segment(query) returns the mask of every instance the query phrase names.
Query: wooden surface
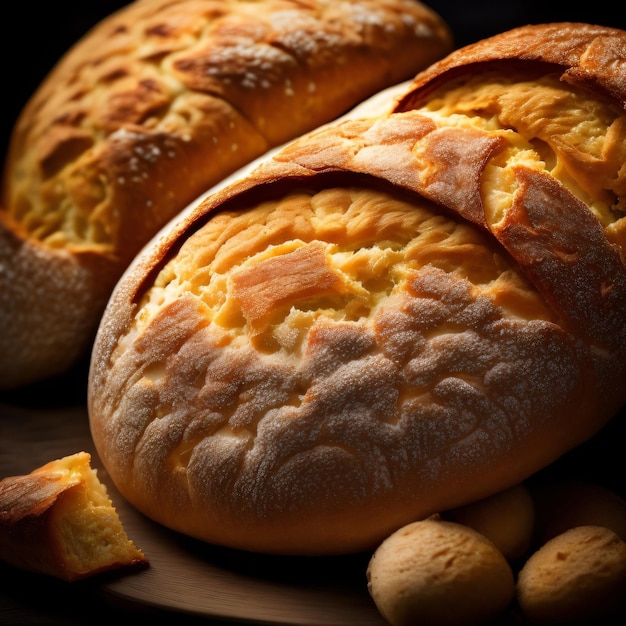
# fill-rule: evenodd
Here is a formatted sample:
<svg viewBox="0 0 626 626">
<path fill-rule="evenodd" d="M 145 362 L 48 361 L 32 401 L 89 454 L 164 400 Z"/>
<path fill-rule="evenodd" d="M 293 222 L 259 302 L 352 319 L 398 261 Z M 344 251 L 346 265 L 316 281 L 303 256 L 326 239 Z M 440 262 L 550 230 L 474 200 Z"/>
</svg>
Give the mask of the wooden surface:
<svg viewBox="0 0 626 626">
<path fill-rule="evenodd" d="M 0 624 L 84 624 L 88 614 L 90 624 L 107 623 L 120 618 L 176 615 L 176 624 L 264 624 L 381 626 L 385 624 L 367 593 L 365 573 L 368 555 L 323 559 L 275 557 L 248 554 L 207 545 L 174 533 L 150 521 L 133 509 L 120 495 L 111 483 L 96 454 L 90 436 L 85 398 L 86 369 L 83 365 L 64 377 L 15 392 L 0 394 L 0 477 L 25 473 L 53 459 L 84 450 L 92 453 L 92 463 L 107 486 L 128 534 L 149 558 L 150 566 L 142 571 L 100 576 L 77 583 L 68 583 L 20 571 L 0 563 Z M 532 480 L 566 476 L 586 479 L 607 486 L 625 498 L 622 460 L 626 411 L 622 411 L 609 426 L 590 442 L 563 458 Z M 521 624 L 516 616 L 511 614 L 498 624 Z"/>
<path fill-rule="evenodd" d="M 107 487 L 128 534 L 149 559 L 151 565 L 145 570 L 105 576 L 70 584 L 16 571 L 4 565 L 0 571 L 13 582 L 1 590 L 0 602 L 0 624 L 11 623 L 7 616 L 18 617 L 26 609 L 41 602 L 44 615 L 58 617 L 59 604 L 71 607 L 74 603 L 83 611 L 87 598 L 90 615 L 101 610 L 107 614 L 115 609 L 125 612 L 172 612 L 182 616 L 215 620 L 236 620 L 240 623 L 319 625 L 323 624 L 373 626 L 384 624 L 367 592 L 365 574 L 367 555 L 344 558 L 315 559 L 261 556 L 213 547 L 179 535 L 152 522 L 137 512 L 122 498 L 108 478 L 93 447 L 89 431 L 87 411 L 82 392 L 84 381 L 81 376 L 76 376 L 17 393 L 0 395 L 0 477 L 26 473 L 50 460 L 82 450 L 92 453 L 92 464 Z M 46 593 L 34 603 L 33 588 Z"/>
</svg>

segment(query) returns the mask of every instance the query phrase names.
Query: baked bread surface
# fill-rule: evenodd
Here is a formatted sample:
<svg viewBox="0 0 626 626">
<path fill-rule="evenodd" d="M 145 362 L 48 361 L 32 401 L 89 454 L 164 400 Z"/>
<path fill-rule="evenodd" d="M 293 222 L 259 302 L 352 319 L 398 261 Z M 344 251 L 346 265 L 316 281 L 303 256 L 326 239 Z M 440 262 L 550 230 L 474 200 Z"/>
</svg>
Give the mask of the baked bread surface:
<svg viewBox="0 0 626 626">
<path fill-rule="evenodd" d="M 414 0 L 373 0 L 338 2 L 327 0 L 202 1 L 138 0 L 101 22 L 68 52 L 33 96 L 16 123 L 4 171 L 0 221 L 0 387 L 13 387 L 63 372 L 88 350 L 111 289 L 134 255 L 170 219 L 205 190 L 272 147 L 331 120 L 383 88 L 413 77 L 416 72 L 451 50 L 449 29 L 435 13 Z"/>
<path fill-rule="evenodd" d="M 93 576 L 102 572 L 147 565 L 148 561 L 142 551 L 129 539 L 105 486 L 91 467 L 91 456 L 86 452 L 79 452 L 49 462 L 28 474 L 3 478 L 0 482 L 0 559 L 19 568 L 56 577 L 69 582 Z"/>
<path fill-rule="evenodd" d="M 483 498 L 517 484 L 597 432 L 623 404 L 626 363 L 626 281 L 623 195 L 626 128 L 623 91 L 602 73 L 615 89 L 589 89 L 600 80 L 562 81 L 562 66 L 516 60 L 487 68 L 469 61 L 413 109 L 405 104 L 392 113 L 330 125 L 292 143 L 240 181 L 208 197 L 135 260 L 115 290 L 100 327 L 90 365 L 89 406 L 92 433 L 100 455 L 117 486 L 134 505 L 158 522 L 210 542 L 261 552 L 313 554 L 353 552 L 371 548 L 406 523 Z M 501 61 L 509 38 L 514 49 L 522 34 L 548 55 L 552 45 L 541 26 L 499 36 L 491 56 Z M 591 50 L 599 34 L 595 26 L 564 25 Z M 608 35 L 625 43 L 626 34 L 608 30 Z"/>
</svg>

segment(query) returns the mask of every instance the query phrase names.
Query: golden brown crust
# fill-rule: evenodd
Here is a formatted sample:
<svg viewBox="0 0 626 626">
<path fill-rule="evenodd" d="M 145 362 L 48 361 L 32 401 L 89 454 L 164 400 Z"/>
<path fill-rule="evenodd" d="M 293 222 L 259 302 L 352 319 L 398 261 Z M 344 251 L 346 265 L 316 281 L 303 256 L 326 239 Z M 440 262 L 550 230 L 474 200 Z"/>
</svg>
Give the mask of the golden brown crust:
<svg viewBox="0 0 626 626">
<path fill-rule="evenodd" d="M 408 78 L 451 49 L 450 32 L 437 15 L 413 0 L 372 0 L 336 3 L 328 0 L 267 0 L 263 2 L 140 0 L 102 21 L 62 59 L 26 106 L 14 129 L 4 174 L 0 218 L 0 327 L 0 387 L 11 387 L 61 372 L 87 350 L 110 290 L 133 256 L 165 223 L 201 193 L 266 150 L 334 118 L 381 89 Z"/>
<path fill-rule="evenodd" d="M 414 80 L 412 88 L 397 106 L 397 110 L 409 110 L 420 105 L 439 84 L 452 80 L 458 75 L 466 75 L 482 72 L 491 64 L 507 65 L 514 68 L 524 64 L 533 72 L 533 65 L 554 66 L 553 70 L 561 73 L 562 81 L 586 87 L 597 92 L 604 92 L 626 107 L 626 51 L 623 30 L 604 26 L 571 22 L 523 26 L 482 40 L 455 51 L 418 74 Z M 538 69 L 541 73 L 546 71 L 546 67 Z"/>
<path fill-rule="evenodd" d="M 57 577 L 67 581 L 79 580 L 105 571 L 147 564 L 146 557 L 128 538 L 104 486 L 99 480 L 90 465 L 91 457 L 84 451 L 48 463 L 25 475 L 6 477 L 0 481 L 0 559 L 20 568 Z"/>
<path fill-rule="evenodd" d="M 177 222 L 132 265 L 114 292 L 95 343 L 90 376 L 89 410 L 94 441 L 114 481 L 131 502 L 160 522 L 206 540 L 247 549 L 275 552 L 346 552 L 370 548 L 402 524 L 482 498 L 517 484 L 597 432 L 626 400 L 622 383 L 626 372 L 626 292 L 623 146 L 626 140 L 626 113 L 604 93 L 562 83 L 554 72 L 472 72 L 463 80 L 444 85 L 421 108 L 333 124 L 295 141 L 238 182 L 208 197 Z"/>
</svg>

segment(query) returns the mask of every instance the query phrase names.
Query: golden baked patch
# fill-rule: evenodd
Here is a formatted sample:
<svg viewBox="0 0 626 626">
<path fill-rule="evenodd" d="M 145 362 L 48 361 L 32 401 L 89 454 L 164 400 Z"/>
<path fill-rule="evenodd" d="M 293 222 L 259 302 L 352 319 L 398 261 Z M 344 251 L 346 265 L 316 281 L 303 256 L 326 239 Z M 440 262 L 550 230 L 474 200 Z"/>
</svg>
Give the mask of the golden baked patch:
<svg viewBox="0 0 626 626">
<path fill-rule="evenodd" d="M 522 161 L 525 166 L 545 169 L 588 204 L 603 225 L 607 226 L 624 216 L 626 191 L 626 146 L 623 141 L 626 116 L 612 100 L 599 98 L 589 98 L 586 92 L 561 80 L 559 73 L 525 79 L 513 72 L 508 75 L 498 72 L 481 72 L 456 86 L 448 84 L 429 99 L 419 111 L 450 126 L 484 129 L 492 133 L 502 133 L 515 148 L 513 162 L 503 158 L 487 166 L 485 176 L 488 181 L 485 203 L 495 222 L 500 214 L 497 195 L 512 185 L 503 183 L 504 174 L 489 171 L 504 165 L 513 166 Z"/>
<path fill-rule="evenodd" d="M 407 290 L 412 275 L 422 267 L 431 265 L 469 281 L 480 295 L 488 297 L 506 316 L 530 319 L 550 319 L 552 314 L 529 283 L 512 268 L 502 253 L 475 228 L 440 215 L 426 200 L 419 207 L 390 193 L 364 188 L 335 189 L 312 192 L 298 192 L 240 213 L 225 213 L 216 216 L 184 245 L 177 256 L 162 270 L 153 287 L 144 297 L 145 302 L 165 302 L 188 290 L 202 303 L 206 320 L 235 336 L 245 333 L 256 347 L 266 350 L 294 349 L 293 339 L 296 328 L 299 336 L 320 316 L 338 321 L 374 318 L 378 306 L 384 299 Z M 152 307 L 142 305 L 139 310 L 142 325 Z"/>
</svg>

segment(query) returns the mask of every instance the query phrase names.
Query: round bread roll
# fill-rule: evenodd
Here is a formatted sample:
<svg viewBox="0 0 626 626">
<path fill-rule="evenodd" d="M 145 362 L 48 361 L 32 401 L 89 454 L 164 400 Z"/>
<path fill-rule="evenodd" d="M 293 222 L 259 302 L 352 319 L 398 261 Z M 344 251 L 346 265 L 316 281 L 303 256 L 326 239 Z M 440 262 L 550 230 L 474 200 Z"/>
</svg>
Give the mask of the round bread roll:
<svg viewBox="0 0 626 626">
<path fill-rule="evenodd" d="M 622 540 L 626 542 L 626 502 L 616 493 L 602 486 L 579 480 L 563 480 L 539 483 L 532 490 L 532 496 L 535 504 L 536 516 L 536 541 L 541 544 L 570 529 L 579 526 L 602 526 L 610 529 L 618 535 Z"/>
<path fill-rule="evenodd" d="M 515 486 L 600 430 L 626 401 L 626 224 L 624 209 L 626 130 L 625 85 L 614 77 L 615 54 L 579 74 L 557 63 L 552 32 L 562 33 L 588 62 L 604 36 L 615 50 L 626 50 L 626 32 L 567 24 L 560 28 L 528 27 L 496 38 L 490 57 L 466 50 L 467 65 L 438 76 L 439 90 L 420 108 L 331 124 L 292 143 L 237 182 L 206 197 L 167 228 L 127 269 L 107 306 L 92 352 L 88 401 L 91 430 L 99 455 L 121 493 L 146 515 L 174 529 L 212 543 L 270 553 L 331 554 L 370 550 L 400 526 L 472 502 Z M 520 40 L 532 40 L 544 58 L 502 60 L 508 43 L 517 50 Z"/>
<path fill-rule="evenodd" d="M 62 373 L 88 354 L 100 317 L 113 286 L 136 253 L 169 220 L 204 191 L 271 148 L 335 118 L 377 91 L 413 77 L 416 72 L 452 49 L 450 31 L 437 14 L 415 0 L 309 0 L 137 0 L 98 24 L 61 59 L 22 111 L 13 131 L 5 165 L 0 201 L 0 388 L 15 387 Z"/>
<path fill-rule="evenodd" d="M 491 496 L 444 513 L 444 518 L 470 527 L 488 538 L 509 561 L 514 561 L 524 556 L 530 548 L 532 543 L 535 525 L 535 515 L 533 499 L 525 485 L 520 484 Z"/>
<path fill-rule="evenodd" d="M 534 624 L 564 624 L 568 625 L 596 623 L 597 619 L 615 613 L 620 606 L 625 607 L 624 591 L 626 587 L 626 544 L 610 529 L 597 526 L 580 526 L 566 531 L 550 540 L 531 556 L 519 573 L 516 592 L 518 602 L 525 616 Z"/>
<path fill-rule="evenodd" d="M 417 624 L 432 626 L 466 626 L 482 624 L 504 612 L 515 597 L 515 584 L 512 571 L 504 557 L 494 545 L 481 534 L 466 526 L 452 522 L 429 519 L 412 523 L 396 531 L 376 549 L 367 567 L 368 590 L 381 614 L 393 626 L 411 626 Z"/>
</svg>

